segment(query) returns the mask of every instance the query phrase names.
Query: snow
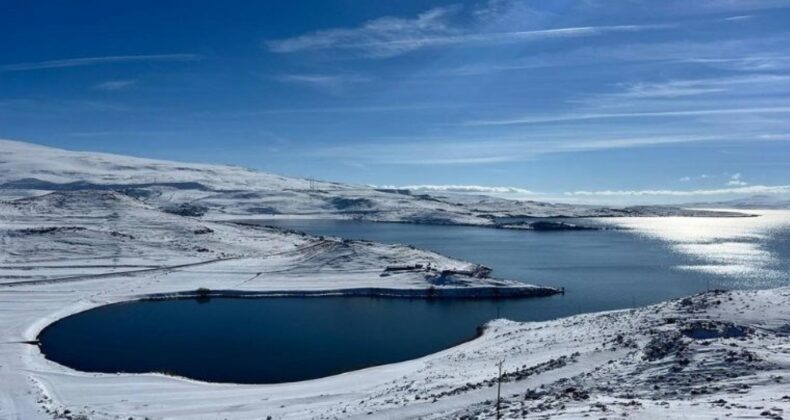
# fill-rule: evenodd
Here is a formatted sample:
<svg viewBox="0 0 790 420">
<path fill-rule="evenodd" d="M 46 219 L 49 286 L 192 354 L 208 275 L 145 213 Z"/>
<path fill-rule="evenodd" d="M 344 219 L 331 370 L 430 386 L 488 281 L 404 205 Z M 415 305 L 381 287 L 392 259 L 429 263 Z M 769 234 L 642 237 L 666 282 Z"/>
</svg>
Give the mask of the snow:
<svg viewBox="0 0 790 420">
<path fill-rule="evenodd" d="M 613 208 L 502 199 L 489 196 L 445 193 L 420 194 L 402 190 L 383 189 L 280 176 L 233 166 L 183 163 L 90 152 L 75 152 L 0 139 L 0 191 L 11 198 L 38 195 L 43 191 L 65 191 L 90 189 L 121 190 L 159 209 L 174 208 L 186 204 L 200 210 L 206 219 L 223 220 L 256 217 L 298 217 L 352 219 L 388 222 L 477 225 L 494 226 L 497 218 L 528 217 L 658 216 L 679 215 L 744 216 L 736 212 L 716 212 L 656 206 Z"/>
<path fill-rule="evenodd" d="M 405 418 L 409 417 L 454 418 L 470 416 L 492 417 L 497 362 L 504 359 L 504 418 L 578 418 L 585 415 L 600 417 L 625 414 L 638 418 L 678 418 L 757 417 L 763 410 L 778 414 L 790 408 L 787 394 L 790 364 L 790 288 L 705 294 L 641 309 L 583 315 L 548 322 L 520 323 L 503 320 L 492 321 L 481 338 L 420 359 L 356 371 L 321 379 L 278 385 L 212 384 L 156 374 L 98 374 L 77 372 L 45 360 L 35 346 L 12 342 L 32 338 L 46 324 L 69 313 L 128 298 L 144 291 L 157 290 L 169 281 L 187 282 L 196 272 L 186 272 L 176 280 L 167 274 L 21 288 L 0 291 L 3 312 L 2 329 L 11 333 L 0 348 L 0 403 L 2 418 L 48 418 L 47 412 L 83 414 L 92 419 L 141 417 L 158 418 L 331 418 L 342 417 Z M 226 266 L 209 270 L 216 274 L 230 268 Z M 703 331 L 705 338 L 692 338 Z"/>
<path fill-rule="evenodd" d="M 69 151 L 10 140 L 0 140 L 0 150 L 2 154 L 0 165 L 0 183 L 13 181 L 36 180 L 52 183 L 82 182 L 96 184 L 130 184 L 196 183 L 208 188 L 221 189 L 244 188 L 268 189 L 307 188 L 312 181 L 306 179 L 288 178 L 234 166 L 184 163 L 140 158 L 102 153 Z M 337 185 L 330 183 L 317 183 L 320 187 Z"/>
<path fill-rule="evenodd" d="M 487 277 L 481 266 L 405 246 L 313 237 L 272 228 L 203 220 L 169 213 L 115 191 L 64 191 L 0 202 L 0 330 L 4 331 L 0 347 L 0 418 L 47 418 L 46 407 L 78 413 L 87 404 L 91 418 L 112 418 L 118 414 L 141 415 L 148 409 L 106 403 L 100 398 L 114 398 L 103 380 L 118 381 L 118 376 L 79 373 L 50 362 L 30 343 L 47 324 L 65 316 L 97 306 L 152 296 L 191 293 L 202 287 L 215 294 L 231 293 L 255 296 L 303 293 L 349 294 L 356 293 L 393 295 L 414 293 L 483 295 L 495 289 L 501 294 L 538 295 L 555 293 L 557 290 Z M 161 386 L 164 391 L 176 383 L 169 398 L 182 394 L 181 386 L 208 390 L 216 386 L 156 375 L 129 376 L 117 383 L 130 402 Z M 133 390 L 138 380 L 143 382 L 142 393 L 135 398 Z M 413 270 L 385 271 L 392 266 L 415 266 Z M 169 416 L 163 404 L 162 411 L 148 413 L 153 417 Z M 84 403 L 74 401 L 93 395 L 101 399 Z M 191 418 L 189 409 L 180 414 Z M 234 386 L 225 388 L 233 395 Z"/>
<path fill-rule="evenodd" d="M 492 217 L 534 215 L 621 215 L 715 214 L 666 208 L 610 209 L 446 195 L 422 196 L 288 178 L 233 167 L 176 163 L 101 154 L 66 151 L 0 140 L 0 419 L 88 418 L 93 419 L 160 418 L 207 419 L 372 417 L 377 418 L 428 418 L 492 417 L 497 363 L 504 360 L 503 407 L 504 418 L 563 418 L 629 416 L 641 418 L 714 418 L 727 416 L 777 418 L 790 407 L 787 382 L 790 365 L 790 288 L 755 291 L 714 292 L 640 309 L 583 315 L 546 322 L 518 323 L 505 320 L 493 320 L 479 339 L 418 359 L 314 380 L 276 385 L 213 384 L 158 374 L 103 374 L 79 372 L 47 360 L 32 342 L 44 327 L 63 317 L 98 306 L 152 296 L 189 293 L 204 287 L 217 294 L 344 293 L 359 290 L 387 293 L 440 290 L 458 294 L 490 289 L 541 294 L 553 290 L 479 275 L 452 274 L 448 283 L 442 271 L 485 272 L 476 264 L 405 246 L 313 237 L 277 229 L 233 223 L 228 219 L 271 211 L 281 217 L 326 217 L 408 222 L 494 224 Z M 419 266 L 412 270 L 386 271 L 387 267 Z"/>
</svg>

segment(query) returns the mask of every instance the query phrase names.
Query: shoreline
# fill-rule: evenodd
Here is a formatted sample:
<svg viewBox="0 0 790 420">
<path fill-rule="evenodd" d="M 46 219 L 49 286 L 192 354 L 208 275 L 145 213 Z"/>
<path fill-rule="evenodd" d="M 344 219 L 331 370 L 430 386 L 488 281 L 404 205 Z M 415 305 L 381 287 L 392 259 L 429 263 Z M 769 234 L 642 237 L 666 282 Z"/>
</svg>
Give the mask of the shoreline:
<svg viewBox="0 0 790 420">
<path fill-rule="evenodd" d="M 202 217 L 205 221 L 235 223 L 243 225 L 250 225 L 267 226 L 260 223 L 268 221 L 342 221 L 384 224 L 400 224 L 438 226 L 482 227 L 487 228 L 519 230 L 507 226 L 516 223 L 520 220 L 531 221 L 540 221 L 548 219 L 555 219 L 559 222 L 590 219 L 611 219 L 641 217 L 648 218 L 683 217 L 689 217 L 734 219 L 760 217 L 760 214 L 749 213 L 750 209 L 731 209 L 727 208 L 717 209 L 707 208 L 679 207 L 681 214 L 670 214 L 666 215 L 653 213 L 643 214 L 597 214 L 572 216 L 574 215 L 543 215 L 539 216 L 523 215 L 495 216 L 480 216 L 481 223 L 473 223 L 448 220 L 410 220 L 404 219 L 400 220 L 367 218 L 352 214 L 330 213 L 290 214 L 286 213 L 266 214 L 250 214 L 208 213 Z M 702 213 L 697 215 L 693 214 L 696 210 Z M 687 215 L 684 211 L 692 212 Z M 515 222 L 508 222 L 508 220 L 515 220 Z M 483 220 L 490 223 L 482 223 Z M 673 210 L 672 206 L 667 208 Z"/>
<path fill-rule="evenodd" d="M 99 374 L 75 371 L 48 360 L 37 347 L 26 343 L 55 321 L 95 307 L 153 296 L 162 298 L 207 295 L 267 296 L 300 294 L 317 296 L 341 293 L 384 293 L 427 297 L 432 286 L 447 298 L 459 298 L 457 294 L 491 294 L 494 290 L 533 293 L 553 289 L 479 276 L 456 274 L 445 285 L 431 283 L 444 273 L 480 273 L 482 266 L 411 247 L 335 239 L 322 239 L 283 230 L 216 222 L 168 214 L 113 193 L 81 193 L 61 195 L 57 206 L 49 206 L 47 197 L 37 199 L 48 205 L 11 207 L 1 226 L 9 244 L 6 275 L 7 287 L 0 287 L 0 325 L 7 341 L 0 343 L 0 417 L 41 419 L 84 415 L 93 420 L 135 417 L 164 418 L 304 418 L 368 416 L 377 417 L 417 417 L 430 414 L 451 419 L 470 413 L 486 418 L 495 363 L 504 358 L 509 376 L 504 388 L 509 407 L 535 411 L 537 417 L 563 410 L 555 399 L 590 414 L 600 414 L 595 404 L 627 403 L 626 389 L 641 390 L 640 405 L 627 410 L 665 410 L 654 406 L 652 390 L 635 381 L 642 376 L 628 369 L 669 369 L 710 355 L 704 352 L 712 348 L 728 350 L 733 343 L 756 356 L 744 356 L 741 378 L 764 390 L 763 366 L 775 366 L 783 354 L 763 348 L 780 345 L 778 320 L 790 319 L 790 289 L 728 292 L 716 298 L 730 307 L 715 313 L 708 294 L 690 298 L 692 312 L 678 300 L 636 309 L 577 315 L 544 322 L 490 321 L 482 337 L 424 357 L 306 381 L 272 385 L 231 385 L 201 382 L 158 374 Z M 771 336 L 752 335 L 753 341 L 700 344 L 676 330 L 701 318 L 755 326 L 771 323 Z M 690 353 L 670 353 L 655 366 L 642 360 L 665 330 L 673 328 L 671 343 Z M 592 396 L 578 401 L 564 399 L 570 382 Z M 773 392 L 736 397 L 741 405 L 756 406 L 749 398 L 775 397 Z M 692 410 L 693 397 L 672 397 L 674 406 Z M 79 226 L 85 229 L 23 230 L 33 226 Z M 106 265 L 148 267 L 141 270 L 112 272 Z M 539 398 L 524 400 L 525 389 L 541 389 Z M 386 271 L 388 267 L 419 267 L 431 270 Z M 703 364 L 689 382 L 704 378 Z M 609 381 L 614 391 L 596 387 Z M 781 368 L 764 371 L 785 374 Z M 35 281 L 20 284 L 23 276 Z M 665 318 L 680 320 L 669 325 Z M 768 360 L 765 365 L 749 361 Z"/>
<path fill-rule="evenodd" d="M 334 297 L 358 297 L 392 299 L 478 300 L 521 299 L 552 296 L 564 293 L 563 289 L 544 286 L 524 285 L 526 286 L 464 287 L 420 288 L 386 288 L 366 287 L 343 289 L 311 290 L 282 290 L 260 291 L 214 290 L 203 293 L 199 291 L 188 291 L 172 293 L 150 294 L 133 300 L 203 299 L 218 298 L 229 298 L 248 299 L 300 297 L 309 298 Z"/>
<path fill-rule="evenodd" d="M 650 395 L 653 386 L 642 386 L 639 374 L 617 386 L 632 389 L 637 393 L 613 393 L 593 384 L 617 377 L 599 368 L 614 365 L 616 371 L 650 367 L 655 356 L 668 372 L 687 359 L 716 356 L 709 349 L 743 346 L 752 352 L 785 342 L 782 320 L 790 316 L 790 287 L 749 291 L 712 291 L 644 307 L 575 315 L 550 321 L 524 323 L 498 319 L 486 323 L 480 336 L 436 353 L 403 362 L 370 367 L 311 380 L 273 384 L 239 384 L 203 381 L 160 373 L 108 374 L 76 371 L 46 359 L 37 346 L 18 344 L 33 361 L 34 382 L 42 381 L 42 390 L 54 385 L 44 396 L 70 389 L 68 401 L 43 398 L 45 408 L 50 414 L 85 413 L 92 419 L 134 416 L 181 418 L 212 418 L 218 415 L 235 420 L 274 414 L 274 418 L 297 416 L 320 417 L 331 400 L 333 416 L 367 415 L 373 418 L 439 413 L 440 419 L 470 415 L 484 418 L 492 416 L 489 391 L 496 377 L 494 369 L 481 368 L 502 356 L 507 362 L 503 404 L 509 416 L 573 418 L 600 412 L 602 404 L 644 418 L 672 417 L 698 406 L 713 418 L 732 412 L 743 416 L 756 410 L 767 397 L 774 406 L 782 406 L 783 381 L 758 386 L 770 372 L 790 372 L 778 364 L 759 361 L 785 357 L 776 352 L 744 353 L 744 360 L 722 370 L 722 381 L 728 382 L 728 375 L 736 373 L 735 383 L 754 374 L 753 392 L 716 394 L 716 390 L 672 400 L 671 406 Z M 39 331 L 62 318 L 107 304 L 122 304 L 127 301 L 119 299 L 114 302 L 83 302 L 51 316 Z M 189 396 L 191 403 L 163 404 L 165 394 Z M 544 384 L 533 397 L 524 398 L 522 392 L 540 382 Z M 751 339 L 744 341 L 741 333 L 729 335 L 727 325 L 734 325 Z M 425 383 L 404 391 L 398 388 L 415 380 Z M 292 398 L 315 401 L 306 405 L 289 405 Z M 705 374 L 693 374 L 701 384 L 712 384 Z M 734 401 L 732 407 L 708 402 L 717 400 Z M 82 392 L 96 386 L 109 386 L 106 391 Z M 707 331 L 702 339 L 693 337 L 696 330 Z M 675 350 L 674 339 L 687 343 Z M 232 408 L 240 403 L 248 408 L 240 411 Z M 694 362 L 682 370 L 695 371 Z M 707 362 L 699 360 L 699 368 L 704 370 Z M 653 350 L 655 343 L 671 340 Z M 250 398 L 256 394 L 265 396 L 263 400 Z M 108 412 L 107 397 L 114 402 Z M 343 390 L 339 393 L 326 393 L 331 389 Z M 86 412 L 81 406 L 94 407 Z"/>
</svg>

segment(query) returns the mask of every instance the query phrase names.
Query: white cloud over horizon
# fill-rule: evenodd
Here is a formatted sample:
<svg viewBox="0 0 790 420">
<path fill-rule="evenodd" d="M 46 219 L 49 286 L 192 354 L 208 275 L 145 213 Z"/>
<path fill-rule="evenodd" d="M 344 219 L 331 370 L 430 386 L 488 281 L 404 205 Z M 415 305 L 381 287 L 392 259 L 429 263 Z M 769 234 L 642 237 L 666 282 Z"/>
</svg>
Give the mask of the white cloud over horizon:
<svg viewBox="0 0 790 420">
<path fill-rule="evenodd" d="M 740 173 L 736 173 L 731 176 L 729 181 L 725 184 L 728 186 L 739 187 L 747 186 L 749 184 L 748 183 L 742 180 L 742 174 Z"/>
<path fill-rule="evenodd" d="M 415 191 L 436 192 L 471 193 L 496 194 L 514 194 L 531 195 L 536 193 L 529 190 L 517 187 L 497 186 L 465 185 L 435 185 L 428 184 L 424 185 L 413 185 L 397 186 L 391 185 L 373 186 L 377 188 L 394 189 L 403 189 Z"/>
<path fill-rule="evenodd" d="M 611 190 L 589 191 L 582 190 L 563 193 L 568 196 L 682 196 L 686 197 L 720 195 L 735 195 L 733 194 L 748 195 L 762 194 L 779 195 L 790 194 L 790 185 L 754 185 L 750 186 L 741 186 L 730 188 L 687 190 Z"/>
<path fill-rule="evenodd" d="M 508 186 L 499 186 L 423 184 L 425 185 L 370 185 L 375 188 L 394 189 L 402 189 L 415 191 L 469 193 L 535 195 L 595 196 L 681 196 L 685 197 L 696 196 L 725 195 L 749 195 L 756 194 L 779 195 L 790 194 L 790 185 L 763 185 L 741 186 L 734 188 L 699 189 L 693 190 L 650 189 L 642 190 L 585 190 L 562 192 L 538 192 L 523 188 Z"/>
</svg>

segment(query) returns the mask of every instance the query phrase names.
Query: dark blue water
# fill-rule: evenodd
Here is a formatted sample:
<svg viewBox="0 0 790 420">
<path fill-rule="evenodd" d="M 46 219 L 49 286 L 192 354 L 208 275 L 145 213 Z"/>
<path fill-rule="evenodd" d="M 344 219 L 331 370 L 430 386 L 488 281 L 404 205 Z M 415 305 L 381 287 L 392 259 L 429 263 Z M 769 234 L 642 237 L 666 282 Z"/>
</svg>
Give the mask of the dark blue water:
<svg viewBox="0 0 790 420">
<path fill-rule="evenodd" d="M 493 301 L 461 301 L 401 299 L 324 297 L 320 298 L 281 298 L 259 299 L 215 298 L 205 301 L 190 299 L 133 302 L 105 306 L 68 317 L 49 326 L 39 336 L 42 350 L 49 359 L 78 370 L 96 372 L 164 372 L 201 380 L 242 383 L 273 383 L 311 379 L 372 366 L 411 359 L 439 351 L 475 337 L 477 326 L 497 316 L 497 304 Z"/>
<path fill-rule="evenodd" d="M 733 287 L 736 279 L 675 268 L 702 263 L 695 258 L 672 251 L 666 243 L 619 230 L 543 232 L 501 230 L 470 227 L 302 220 L 260 222 L 317 234 L 413 245 L 492 267 L 497 277 L 566 288 L 566 295 L 541 298 L 502 300 L 424 300 L 360 298 L 292 298 L 141 301 L 97 308 L 54 323 L 40 334 L 42 350 L 48 358 L 78 370 L 101 372 L 165 372 L 207 381 L 250 383 L 274 383 L 310 379 L 376 365 L 407 360 L 441 350 L 474 337 L 478 326 L 493 318 L 504 317 L 520 321 L 546 320 L 578 313 L 644 305 L 717 287 Z M 790 232 L 783 231 L 766 240 L 769 251 L 790 256 Z"/>
<path fill-rule="evenodd" d="M 493 276 L 536 284 L 565 287 L 566 296 L 541 299 L 532 299 L 523 303 L 502 305 L 503 315 L 516 320 L 542 320 L 579 313 L 641 306 L 695 293 L 716 287 L 726 287 L 727 279 L 710 274 L 676 269 L 675 267 L 701 263 L 691 257 L 673 252 L 666 242 L 639 236 L 623 230 L 538 232 L 461 226 L 446 226 L 323 220 L 276 220 L 257 223 L 302 231 L 316 235 L 337 236 L 350 239 L 363 239 L 386 243 L 407 244 L 441 253 L 453 257 L 485 265 L 493 269 Z"/>
</svg>

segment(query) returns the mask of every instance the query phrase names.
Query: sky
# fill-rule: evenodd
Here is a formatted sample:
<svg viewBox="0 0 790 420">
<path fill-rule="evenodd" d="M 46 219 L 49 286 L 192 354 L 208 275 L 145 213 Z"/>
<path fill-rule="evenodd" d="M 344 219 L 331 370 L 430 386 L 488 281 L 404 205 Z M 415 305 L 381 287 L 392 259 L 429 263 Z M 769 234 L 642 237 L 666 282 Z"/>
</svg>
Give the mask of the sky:
<svg viewBox="0 0 790 420">
<path fill-rule="evenodd" d="M 710 201 L 759 194 L 790 197 L 790 0 L 649 0 L 315 1 L 48 1 L 0 0 L 0 137 L 59 147 L 186 161 L 234 164 L 287 175 L 380 186 L 411 186 L 415 189 L 484 192 L 506 197 L 585 202 L 675 202 Z"/>
</svg>

